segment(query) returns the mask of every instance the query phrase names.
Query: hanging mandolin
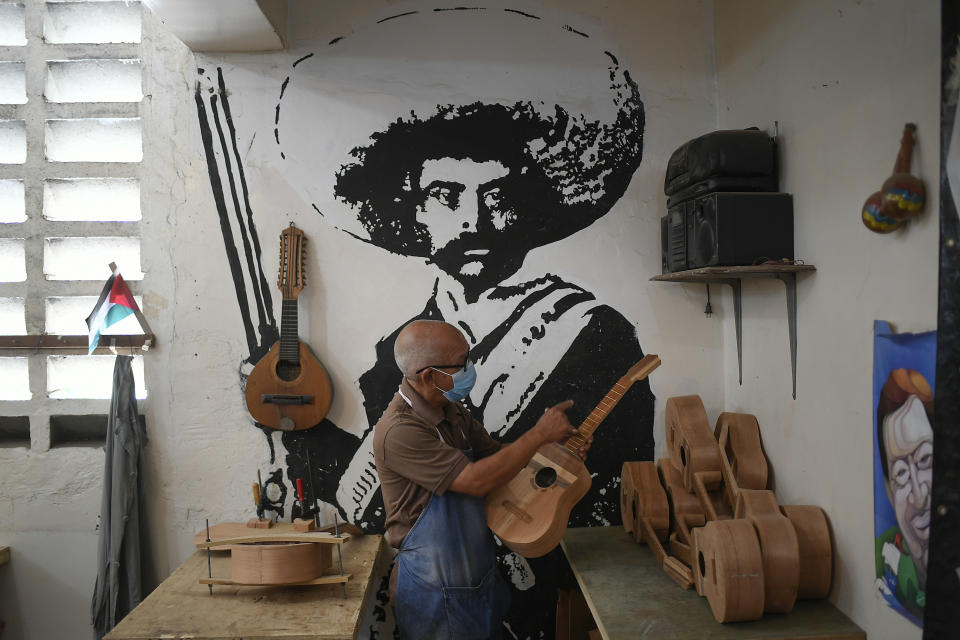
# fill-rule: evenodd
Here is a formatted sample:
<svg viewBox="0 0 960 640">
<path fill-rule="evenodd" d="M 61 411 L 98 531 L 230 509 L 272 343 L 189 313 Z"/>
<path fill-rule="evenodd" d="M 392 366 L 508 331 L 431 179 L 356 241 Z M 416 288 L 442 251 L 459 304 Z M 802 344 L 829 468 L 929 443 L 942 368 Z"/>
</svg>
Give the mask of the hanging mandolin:
<svg viewBox="0 0 960 640">
<path fill-rule="evenodd" d="M 292 224 L 280 234 L 279 287 L 282 293 L 282 306 L 280 339 L 256 365 L 247 379 L 245 394 L 248 411 L 258 423 L 273 428 L 288 431 L 307 429 L 316 425 L 325 417 L 332 401 L 332 389 L 327 372 L 305 343 L 300 341 L 298 335 L 298 297 L 305 283 L 304 252 L 305 239 L 302 231 Z"/>
</svg>

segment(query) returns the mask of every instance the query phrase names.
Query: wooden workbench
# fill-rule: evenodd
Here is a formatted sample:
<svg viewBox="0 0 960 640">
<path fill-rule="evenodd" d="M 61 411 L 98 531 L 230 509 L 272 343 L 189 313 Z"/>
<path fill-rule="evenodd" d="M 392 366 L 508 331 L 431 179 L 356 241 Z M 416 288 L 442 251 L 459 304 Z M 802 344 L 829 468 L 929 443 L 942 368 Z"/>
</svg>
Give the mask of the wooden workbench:
<svg viewBox="0 0 960 640">
<path fill-rule="evenodd" d="M 636 640 L 646 638 L 670 638 L 674 640 L 775 638 L 779 640 L 801 639 L 865 640 L 867 634 L 826 600 L 800 600 L 789 614 L 767 614 L 758 621 L 720 624 L 716 622 L 706 599 L 697 595 L 694 589 L 685 591 L 669 579 L 657 565 L 652 553 L 646 545 L 639 545 L 620 527 L 569 528 L 561 544 L 604 640 Z"/>
<path fill-rule="evenodd" d="M 206 585 L 198 584 L 198 578 L 207 576 L 207 555 L 205 551 L 197 551 L 106 636 L 104 640 L 189 639 L 196 640 L 259 639 L 282 640 L 343 640 L 355 638 L 375 579 L 378 562 L 388 561 L 382 536 L 368 535 L 354 538 L 342 546 L 344 571 L 353 575 L 346 586 L 347 598 L 343 599 L 340 585 L 280 587 L 254 587 L 214 586 L 212 597 Z M 213 576 L 230 577 L 229 552 L 212 552 Z"/>
</svg>

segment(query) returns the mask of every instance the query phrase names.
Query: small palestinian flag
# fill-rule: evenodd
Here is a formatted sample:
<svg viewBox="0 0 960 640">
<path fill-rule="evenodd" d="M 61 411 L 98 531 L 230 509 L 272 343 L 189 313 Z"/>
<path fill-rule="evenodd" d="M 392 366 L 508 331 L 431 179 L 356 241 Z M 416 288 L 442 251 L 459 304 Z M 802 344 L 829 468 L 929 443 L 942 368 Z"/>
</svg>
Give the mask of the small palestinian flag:
<svg viewBox="0 0 960 640">
<path fill-rule="evenodd" d="M 86 318 L 89 334 L 89 354 L 93 353 L 98 344 L 102 331 L 139 310 L 132 294 L 119 272 L 114 270 L 104 286 L 97 302 L 90 315 Z"/>
</svg>

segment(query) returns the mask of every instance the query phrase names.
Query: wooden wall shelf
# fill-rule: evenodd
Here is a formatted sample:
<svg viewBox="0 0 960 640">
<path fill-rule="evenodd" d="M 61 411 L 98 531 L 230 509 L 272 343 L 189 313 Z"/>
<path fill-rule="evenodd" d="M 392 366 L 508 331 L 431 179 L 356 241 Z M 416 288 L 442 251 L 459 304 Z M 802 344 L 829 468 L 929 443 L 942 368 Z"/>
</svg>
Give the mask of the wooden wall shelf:
<svg viewBox="0 0 960 640">
<path fill-rule="evenodd" d="M 706 267 L 653 276 L 650 281 L 690 283 L 719 283 L 731 286 L 733 293 L 739 376 L 739 382 L 742 386 L 742 279 L 777 279 L 784 283 L 786 291 L 793 393 L 793 398 L 796 399 L 796 366 L 797 348 L 796 325 L 796 279 L 798 274 L 816 271 L 813 265 L 803 264 L 785 265 L 775 264 L 771 265 Z"/>
<path fill-rule="evenodd" d="M 0 337 L 0 356 L 21 355 L 41 352 L 52 355 L 59 354 L 87 354 L 89 344 L 87 335 L 8 335 Z M 111 354 L 115 348 L 118 353 L 134 355 L 142 353 L 156 344 L 155 336 L 151 333 L 139 335 L 101 335 L 98 347 L 94 350 L 94 354 Z"/>
</svg>

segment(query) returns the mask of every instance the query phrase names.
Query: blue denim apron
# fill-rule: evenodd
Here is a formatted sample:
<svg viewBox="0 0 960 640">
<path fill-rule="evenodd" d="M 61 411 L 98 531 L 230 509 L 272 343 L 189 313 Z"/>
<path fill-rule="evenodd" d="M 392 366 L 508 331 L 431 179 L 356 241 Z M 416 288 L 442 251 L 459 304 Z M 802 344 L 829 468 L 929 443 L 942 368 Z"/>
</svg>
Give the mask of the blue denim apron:
<svg viewBox="0 0 960 640">
<path fill-rule="evenodd" d="M 402 542 L 396 559 L 397 581 L 395 615 L 402 640 L 499 640 L 502 636 L 502 621 L 509 607 L 510 595 L 496 564 L 495 542 L 487 524 L 483 499 L 448 490 L 442 495 L 433 494 L 417 521 Z M 473 461 L 472 449 L 464 449 L 464 454 Z"/>
</svg>

